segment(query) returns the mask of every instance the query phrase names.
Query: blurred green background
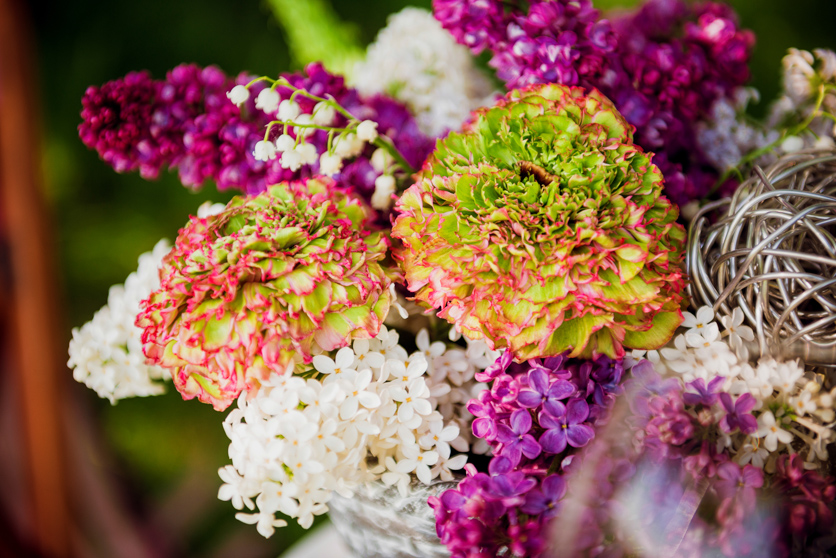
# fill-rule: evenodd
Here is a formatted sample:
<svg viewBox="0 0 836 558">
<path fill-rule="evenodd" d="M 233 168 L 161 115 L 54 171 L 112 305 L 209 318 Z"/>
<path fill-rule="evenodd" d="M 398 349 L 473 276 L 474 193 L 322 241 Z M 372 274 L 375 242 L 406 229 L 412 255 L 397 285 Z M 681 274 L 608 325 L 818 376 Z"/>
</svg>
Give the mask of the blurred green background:
<svg viewBox="0 0 836 558">
<path fill-rule="evenodd" d="M 98 85 L 134 70 L 147 69 L 157 78 L 179 63 L 215 64 L 231 75 L 244 70 L 269 75 L 302 67 L 288 49 L 288 37 L 304 37 L 308 30 L 301 25 L 286 33 L 274 15 L 271 7 L 279 4 L 304 10 L 306 0 L 247 0 L 149 0 L 138 2 L 116 2 L 100 0 L 46 0 L 33 13 L 40 82 L 46 190 L 53 214 L 69 340 L 70 328 L 82 325 L 106 302 L 109 285 L 122 282 L 135 267 L 138 254 L 150 250 L 161 236 L 171 239 L 203 200 L 226 201 L 232 194 L 209 187 L 194 193 L 181 186 L 173 173 L 149 183 L 135 174 L 118 175 L 82 145 L 77 136 L 81 98 L 87 85 Z M 90 408 L 116 456 L 118 475 L 148 510 L 162 504 L 189 479 L 201 479 L 200 486 L 209 493 L 196 518 L 182 534 L 181 550 L 188 556 L 208 555 L 231 540 L 252 547 L 251 556 L 276 556 L 301 534 L 299 528 L 282 529 L 266 544 L 252 527 L 236 522 L 231 504 L 213 498 L 220 482 L 215 471 L 228 462 L 221 417 L 206 405 L 182 401 L 175 391 L 159 398 L 125 400 L 112 407 L 81 386 L 74 387 Z M 758 113 L 778 92 L 781 58 L 788 47 L 836 49 L 836 0 L 733 0 L 744 26 L 755 31 L 758 40 L 753 62 L 753 85 L 761 91 L 764 101 L 753 110 Z M 333 0 L 333 9 L 364 46 L 371 42 L 390 14 L 410 4 L 429 8 L 430 0 Z M 598 0 L 596 6 L 606 9 L 635 3 L 630 1 Z M 316 46 L 316 35 L 307 38 Z"/>
</svg>

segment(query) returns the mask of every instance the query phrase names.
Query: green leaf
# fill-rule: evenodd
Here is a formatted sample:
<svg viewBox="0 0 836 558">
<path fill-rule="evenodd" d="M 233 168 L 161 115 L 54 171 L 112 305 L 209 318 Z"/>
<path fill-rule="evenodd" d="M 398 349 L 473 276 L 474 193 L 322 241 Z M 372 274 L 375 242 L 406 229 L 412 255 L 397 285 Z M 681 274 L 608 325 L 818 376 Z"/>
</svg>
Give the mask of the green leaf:
<svg viewBox="0 0 836 558">
<path fill-rule="evenodd" d="M 290 50 L 298 65 L 303 66 L 313 62 L 320 61 L 332 72 L 349 76 L 359 61 L 364 59 L 365 53 L 359 39 L 359 30 L 355 25 L 341 20 L 327 0 L 267 0 L 274 15 L 284 29 Z"/>
</svg>

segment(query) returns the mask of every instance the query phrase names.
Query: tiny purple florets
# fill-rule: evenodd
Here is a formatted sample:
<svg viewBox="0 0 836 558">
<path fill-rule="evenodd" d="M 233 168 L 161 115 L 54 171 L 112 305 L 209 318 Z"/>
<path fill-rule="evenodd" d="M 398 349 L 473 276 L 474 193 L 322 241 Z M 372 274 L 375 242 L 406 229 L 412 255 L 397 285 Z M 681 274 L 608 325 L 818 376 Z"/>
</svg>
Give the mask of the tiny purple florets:
<svg viewBox="0 0 836 558">
<path fill-rule="evenodd" d="M 545 359 L 535 359 L 519 364 L 501 356 L 485 374 L 491 381 L 491 388 L 469 402 L 468 409 L 477 417 L 472 426 L 474 434 L 488 442 L 494 451 L 487 474 L 478 472 L 470 465 L 468 475 L 456 489 L 447 490 L 440 497 L 429 499 L 435 511 L 438 534 L 455 558 L 493 556 L 504 546 L 520 557 L 538 556 L 544 550 L 547 537 L 542 528 L 558 513 L 567 488 L 565 477 L 576 451 L 588 445 L 595 435 L 595 426 L 604 423 L 616 394 L 621 392 L 620 384 L 624 370 L 621 361 L 602 356 L 592 361 L 573 359 L 562 355 Z M 565 468 L 552 466 L 563 463 Z"/>
</svg>

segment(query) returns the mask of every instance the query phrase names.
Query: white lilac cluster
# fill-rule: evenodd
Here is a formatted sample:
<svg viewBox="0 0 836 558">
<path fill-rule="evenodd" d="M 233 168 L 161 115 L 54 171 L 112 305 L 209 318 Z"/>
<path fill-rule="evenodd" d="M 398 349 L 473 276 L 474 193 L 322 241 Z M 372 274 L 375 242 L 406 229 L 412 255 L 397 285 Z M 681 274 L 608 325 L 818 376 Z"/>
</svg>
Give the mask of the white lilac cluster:
<svg viewBox="0 0 836 558">
<path fill-rule="evenodd" d="M 658 373 L 680 379 L 684 385 L 701 379 L 705 388 L 714 380 L 719 391 L 738 396 L 749 393 L 757 401 L 752 412 L 757 419 L 757 430 L 749 436 L 739 433 L 722 438 L 719 443 L 730 449 L 740 465 L 751 463 L 771 472 L 779 453 L 799 453 L 805 456 L 807 468 L 818 468 L 828 457 L 826 446 L 836 440 L 833 428 L 836 417 L 836 388 L 828 392 L 822 388 L 824 377 L 806 370 L 798 361 L 779 362 L 768 356 L 761 357 L 755 365 L 750 363 L 747 345 L 755 339 L 752 329 L 743 325 L 744 315 L 741 309 L 735 308 L 731 315 L 722 316 L 719 321 L 723 328 L 722 332 L 711 307 L 702 307 L 694 314 L 685 311 L 682 327 L 687 331 L 676 336 L 668 346 L 658 351 L 633 351 L 632 359 L 648 358 Z"/>
<path fill-rule="evenodd" d="M 476 66 L 467 48 L 456 43 L 454 39 L 429 12 L 416 8 L 407 8 L 390 17 L 388 23 L 368 50 L 366 59 L 356 67 L 354 78 L 357 88 L 364 94 L 385 93 L 402 101 L 410 108 L 423 132 L 435 136 L 460 127 L 474 109 L 492 103 L 493 97 L 491 84 L 487 78 Z"/>
<path fill-rule="evenodd" d="M 171 249 L 169 242 L 163 238 L 156 244 L 152 251 L 139 256 L 137 270 L 129 275 L 124 284 L 113 285 L 109 290 L 108 303 L 97 312 L 92 319 L 80 328 L 74 328 L 69 346 L 69 357 L 68 365 L 73 371 L 74 378 L 113 403 L 127 397 L 158 395 L 164 391 L 163 380 L 171 380 L 170 373 L 162 367 L 147 365 L 142 349 L 141 336 L 142 330 L 134 325 L 140 309 L 140 302 L 160 286 L 158 272 L 163 258 Z M 198 210 L 198 216 L 202 217 L 219 212 L 224 208 L 224 204 L 211 204 L 206 202 Z"/>
<path fill-rule="evenodd" d="M 833 117 L 836 113 L 836 53 L 826 49 L 817 49 L 812 52 L 791 48 L 783 60 L 783 94 L 772 106 L 768 122 L 770 127 L 780 129 L 791 130 L 803 124 L 806 119 L 812 118 L 808 125 L 796 135 L 790 135 L 780 144 L 783 152 L 792 152 L 807 148 L 830 149 L 836 148 L 836 130 Z M 817 115 L 813 115 L 820 93 L 824 93 Z"/>
<path fill-rule="evenodd" d="M 739 88 L 731 99 L 724 97 L 717 100 L 712 107 L 708 119 L 697 126 L 697 141 L 708 160 L 714 167 L 723 172 L 733 169 L 739 166 L 746 155 L 769 145 L 778 140 L 780 133 L 776 130 L 766 131 L 746 117 L 746 109 L 749 102 L 757 102 L 759 97 L 757 90 L 750 88 Z M 754 162 L 763 166 L 772 162 L 775 154 L 767 154 Z"/>
<path fill-rule="evenodd" d="M 163 257 L 171 248 L 167 240 L 160 240 L 152 251 L 141 255 L 137 271 L 130 274 L 123 285 L 114 285 L 109 289 L 108 303 L 95 314 L 92 320 L 81 327 L 73 329 L 70 343 L 68 366 L 73 369 L 74 378 L 113 403 L 117 400 L 128 397 L 156 395 L 165 391 L 161 379 L 171 379 L 168 371 L 160 367 L 147 365 L 142 350 L 141 329 L 135 326 L 134 322 L 139 311 L 139 303 L 159 287 L 158 270 Z"/>
<path fill-rule="evenodd" d="M 462 407 L 479 389 L 473 378 L 477 367 L 487 367 L 491 355 L 474 343 L 467 351 L 437 341 L 432 343 L 425 329 L 415 339 L 418 350 L 409 355 L 399 342 L 399 333 L 384 326 L 374 340 L 358 340 L 330 355 L 316 355 L 309 370 L 300 375 L 274 373 L 252 398 L 245 391 L 223 425 L 230 440 L 229 453 L 232 463 L 218 472 L 224 482 L 219 491 L 219 499 L 231 501 L 235 509 L 253 511 L 237 513 L 238 520 L 256 525 L 262 536 L 271 537 L 275 527 L 287 524 L 275 514 L 294 518 L 307 529 L 316 515 L 324 514 L 333 491 L 348 497 L 363 483 L 379 480 L 405 493 L 415 478 L 426 484 L 437 478 L 448 480 L 466 464 L 471 418 Z"/>
</svg>

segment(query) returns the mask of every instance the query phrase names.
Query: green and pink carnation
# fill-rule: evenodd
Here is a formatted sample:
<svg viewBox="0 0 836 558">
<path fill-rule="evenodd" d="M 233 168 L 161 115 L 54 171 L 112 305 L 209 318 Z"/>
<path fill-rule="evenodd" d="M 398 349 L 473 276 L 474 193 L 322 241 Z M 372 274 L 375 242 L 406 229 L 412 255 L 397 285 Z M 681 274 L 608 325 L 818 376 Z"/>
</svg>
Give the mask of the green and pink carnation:
<svg viewBox="0 0 836 558">
<path fill-rule="evenodd" d="M 310 362 L 315 355 L 345 346 L 354 338 L 371 338 L 376 335 L 390 307 L 393 272 L 386 264 L 390 240 L 374 226 L 375 212 L 358 196 L 338 190 L 331 179 L 318 177 L 295 182 L 281 183 L 256 196 L 234 198 L 222 213 L 204 218 L 193 217 L 180 232 L 173 250 L 165 257 L 161 271 L 161 287 L 144 302 L 136 324 L 143 329 L 143 349 L 150 362 L 170 368 L 176 387 L 186 399 L 196 397 L 222 411 L 246 388 L 253 391 L 274 371 L 281 373 L 294 366 Z"/>
<path fill-rule="evenodd" d="M 602 354 L 620 358 L 625 348 L 648 349 L 664 346 L 682 319 L 680 310 L 685 282 L 682 264 L 685 231 L 676 221 L 679 209 L 662 195 L 663 177 L 648 155 L 632 143 L 632 128 L 608 99 L 596 91 L 550 84 L 512 91 L 494 107 L 477 110 L 464 130 L 441 139 L 411 188 L 398 201 L 392 235 L 403 243 L 395 252 L 415 299 L 458 327 L 466 336 L 486 339 L 492 348 L 509 348 L 519 360 L 555 355 L 570 349 L 572 357 Z"/>
</svg>

